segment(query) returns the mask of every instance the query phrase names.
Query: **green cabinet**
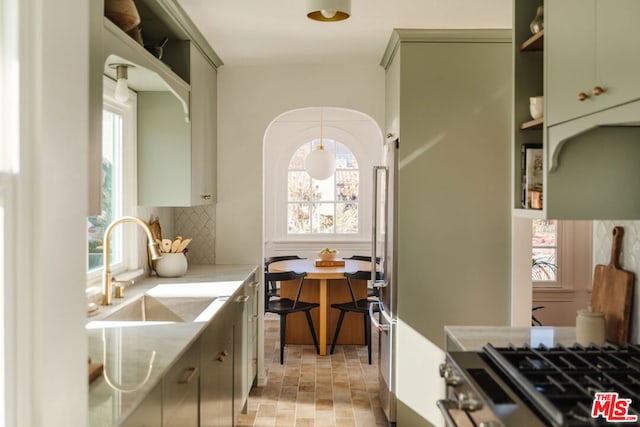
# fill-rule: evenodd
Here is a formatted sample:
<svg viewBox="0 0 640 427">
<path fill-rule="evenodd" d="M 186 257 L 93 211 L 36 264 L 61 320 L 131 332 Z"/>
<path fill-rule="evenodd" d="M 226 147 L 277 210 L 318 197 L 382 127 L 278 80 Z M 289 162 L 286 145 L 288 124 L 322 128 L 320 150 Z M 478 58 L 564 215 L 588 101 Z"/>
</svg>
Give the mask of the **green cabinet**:
<svg viewBox="0 0 640 427">
<path fill-rule="evenodd" d="M 201 365 L 200 388 L 200 426 L 205 427 L 227 427 L 233 425 L 233 403 L 234 369 L 233 340 L 234 336 L 233 319 L 233 305 L 227 303 L 220 313 L 218 312 L 201 336 Z"/>
<path fill-rule="evenodd" d="M 122 427 L 157 427 L 162 425 L 162 383 L 158 383 L 145 398 L 127 418 L 125 421 L 119 424 Z"/>
<path fill-rule="evenodd" d="M 200 346 L 200 341 L 196 341 L 180 358 L 163 378 L 162 384 L 163 388 L 162 399 L 163 427 L 198 427 L 199 423 L 199 412 L 198 408 L 199 400 Z"/>
<path fill-rule="evenodd" d="M 193 44 L 188 43 L 186 54 L 189 58 L 190 94 L 190 120 L 186 122 L 180 103 L 171 92 L 139 92 L 138 98 L 138 200 L 141 206 L 194 206 L 214 203 L 216 196 L 216 156 L 217 152 L 216 133 L 216 93 L 217 77 L 216 70 Z"/>
<path fill-rule="evenodd" d="M 549 41 L 546 47 L 547 54 L 546 125 L 550 126 L 617 106 L 640 98 L 640 86 L 637 79 L 640 74 L 640 28 L 637 21 L 640 16 L 640 3 L 636 0 L 563 0 L 559 1 L 548 1 L 545 5 L 545 36 Z"/>
</svg>

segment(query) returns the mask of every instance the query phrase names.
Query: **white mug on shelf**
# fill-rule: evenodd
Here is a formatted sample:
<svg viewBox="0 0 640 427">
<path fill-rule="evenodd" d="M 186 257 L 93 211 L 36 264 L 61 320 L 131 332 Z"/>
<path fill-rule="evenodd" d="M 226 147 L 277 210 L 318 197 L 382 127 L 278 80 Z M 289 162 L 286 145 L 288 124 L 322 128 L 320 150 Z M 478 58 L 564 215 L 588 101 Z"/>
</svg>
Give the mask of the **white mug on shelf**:
<svg viewBox="0 0 640 427">
<path fill-rule="evenodd" d="M 533 119 L 538 119 L 543 117 L 544 107 L 544 97 L 542 96 L 529 97 L 530 103 L 530 114 Z"/>
</svg>

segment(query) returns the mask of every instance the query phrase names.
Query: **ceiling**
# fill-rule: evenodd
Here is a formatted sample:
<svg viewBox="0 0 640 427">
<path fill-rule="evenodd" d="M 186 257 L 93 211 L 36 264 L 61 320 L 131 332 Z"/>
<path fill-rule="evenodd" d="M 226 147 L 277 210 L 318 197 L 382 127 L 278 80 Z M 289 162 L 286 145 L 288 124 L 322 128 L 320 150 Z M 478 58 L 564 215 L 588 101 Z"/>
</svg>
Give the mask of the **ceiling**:
<svg viewBox="0 0 640 427">
<path fill-rule="evenodd" d="M 352 0 L 351 17 L 345 21 L 333 22 L 316 22 L 306 17 L 305 0 L 177 0 L 181 5 L 226 65 L 239 64 L 247 65 L 295 63 L 343 63 L 352 62 L 368 64 L 379 64 L 393 29 L 399 28 L 443 29 L 476 28 L 511 28 L 512 12 L 512 0 Z"/>
</svg>

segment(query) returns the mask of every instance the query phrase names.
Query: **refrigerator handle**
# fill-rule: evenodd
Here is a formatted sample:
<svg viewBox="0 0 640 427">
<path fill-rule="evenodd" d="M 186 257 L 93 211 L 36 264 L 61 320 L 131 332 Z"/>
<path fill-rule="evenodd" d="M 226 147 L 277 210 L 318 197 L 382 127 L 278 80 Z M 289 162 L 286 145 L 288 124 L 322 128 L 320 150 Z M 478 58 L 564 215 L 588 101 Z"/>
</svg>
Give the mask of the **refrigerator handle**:
<svg viewBox="0 0 640 427">
<path fill-rule="evenodd" d="M 378 222 L 378 205 L 379 175 L 379 171 L 383 171 L 385 176 L 385 180 L 388 180 L 387 167 L 383 166 L 373 166 L 373 187 L 372 210 L 372 248 L 371 252 L 372 256 L 371 261 L 371 280 L 374 285 L 377 281 L 376 274 L 377 244 Z M 388 199 L 388 185 L 385 185 L 385 206 Z M 386 255 L 385 253 L 383 258 L 381 255 L 381 264 L 384 265 Z M 383 246 L 386 251 L 386 241 Z M 385 240 L 386 238 L 386 230 L 385 232 Z"/>
<path fill-rule="evenodd" d="M 382 324 L 377 321 L 374 315 L 374 305 L 378 305 L 381 312 L 383 309 L 383 305 L 379 302 L 374 302 L 369 304 L 369 316 L 373 325 L 377 330 L 381 332 L 390 330 L 390 324 Z"/>
</svg>

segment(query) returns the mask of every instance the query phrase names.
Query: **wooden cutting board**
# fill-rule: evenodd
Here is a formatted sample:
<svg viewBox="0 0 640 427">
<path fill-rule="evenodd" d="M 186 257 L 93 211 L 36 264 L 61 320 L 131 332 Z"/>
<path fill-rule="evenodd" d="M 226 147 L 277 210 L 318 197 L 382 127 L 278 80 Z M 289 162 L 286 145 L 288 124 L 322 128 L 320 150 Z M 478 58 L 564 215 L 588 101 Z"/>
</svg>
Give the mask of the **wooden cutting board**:
<svg viewBox="0 0 640 427">
<path fill-rule="evenodd" d="M 608 265 L 595 265 L 591 305 L 594 311 L 604 312 L 606 328 L 606 340 L 617 345 L 627 344 L 629 332 L 631 307 L 633 295 L 635 277 L 634 273 L 623 270 L 619 264 L 619 260 L 624 232 L 622 227 L 616 226 L 613 230 L 611 257 Z"/>
</svg>

